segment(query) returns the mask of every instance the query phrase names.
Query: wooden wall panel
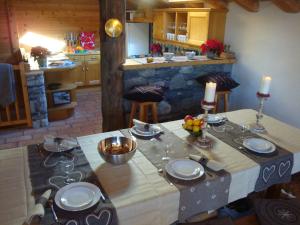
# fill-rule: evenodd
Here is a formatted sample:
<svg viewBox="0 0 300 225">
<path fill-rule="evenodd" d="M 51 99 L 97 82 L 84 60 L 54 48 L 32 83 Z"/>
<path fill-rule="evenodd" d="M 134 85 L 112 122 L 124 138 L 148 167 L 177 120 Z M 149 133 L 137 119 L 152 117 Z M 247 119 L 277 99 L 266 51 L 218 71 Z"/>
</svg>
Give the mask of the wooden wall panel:
<svg viewBox="0 0 300 225">
<path fill-rule="evenodd" d="M 96 48 L 99 48 L 100 44 L 99 37 L 99 4 L 98 0 L 36 0 L 9 0 L 11 9 L 14 12 L 16 24 L 18 32 L 18 36 L 21 37 L 28 31 L 63 40 L 67 32 L 93 31 L 96 35 Z M 7 22 L 5 16 L 5 7 L 4 0 L 0 0 L 0 61 L 2 60 L 11 54 L 7 29 Z"/>
<path fill-rule="evenodd" d="M 1 62 L 8 58 L 11 54 L 11 46 L 10 42 L 8 25 L 7 14 L 5 4 L 5 0 L 0 0 L 0 62 Z"/>
</svg>

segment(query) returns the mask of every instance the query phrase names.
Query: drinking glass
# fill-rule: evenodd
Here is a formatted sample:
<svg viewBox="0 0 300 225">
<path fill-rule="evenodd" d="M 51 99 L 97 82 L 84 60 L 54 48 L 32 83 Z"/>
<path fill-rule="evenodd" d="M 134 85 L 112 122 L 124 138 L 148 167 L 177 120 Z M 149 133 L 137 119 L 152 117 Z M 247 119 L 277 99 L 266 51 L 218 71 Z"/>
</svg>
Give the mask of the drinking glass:
<svg viewBox="0 0 300 225">
<path fill-rule="evenodd" d="M 63 181 L 67 184 L 68 184 L 72 183 L 76 181 L 74 178 L 70 177 L 70 175 L 74 169 L 74 162 L 72 161 L 63 161 L 59 162 L 61 163 L 61 170 L 67 175 L 65 180 Z"/>
<path fill-rule="evenodd" d="M 168 144 L 165 144 L 164 148 L 165 154 L 162 158 L 163 161 L 167 161 L 170 160 L 169 153 L 172 147 L 172 144 L 170 143 L 166 143 Z"/>
</svg>

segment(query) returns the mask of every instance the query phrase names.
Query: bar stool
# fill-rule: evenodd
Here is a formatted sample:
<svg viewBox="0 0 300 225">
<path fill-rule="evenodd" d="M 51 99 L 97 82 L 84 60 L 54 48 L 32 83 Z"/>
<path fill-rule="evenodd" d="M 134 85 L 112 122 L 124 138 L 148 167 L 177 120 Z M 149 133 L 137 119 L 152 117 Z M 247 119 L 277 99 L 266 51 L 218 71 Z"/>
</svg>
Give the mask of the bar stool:
<svg viewBox="0 0 300 225">
<path fill-rule="evenodd" d="M 153 123 L 157 123 L 158 121 L 157 104 L 161 101 L 163 100 L 164 96 L 165 88 L 160 86 L 154 85 L 148 85 L 144 86 L 138 86 L 134 87 L 125 93 L 123 97 L 130 101 L 131 101 L 131 110 L 129 118 L 129 127 L 133 127 L 133 119 L 134 119 L 137 112 L 139 112 L 139 114 L 138 119 L 142 121 L 147 123 L 150 122 L 149 119 L 149 112 L 151 109 L 152 121 Z"/>
<path fill-rule="evenodd" d="M 215 113 L 219 112 L 219 106 L 221 99 L 222 96 L 223 98 L 223 108 L 224 112 L 227 112 L 228 110 L 228 102 L 230 91 L 217 91 L 215 97 L 216 106 L 213 110 L 213 113 Z"/>
<path fill-rule="evenodd" d="M 149 121 L 149 116 L 148 114 L 149 110 L 150 107 L 151 111 L 153 124 L 158 122 L 157 109 L 157 102 L 141 102 L 133 101 L 131 107 L 131 109 L 129 121 L 129 127 L 132 127 L 133 125 L 133 120 L 138 109 L 139 113 L 139 120 L 148 123 Z"/>
</svg>

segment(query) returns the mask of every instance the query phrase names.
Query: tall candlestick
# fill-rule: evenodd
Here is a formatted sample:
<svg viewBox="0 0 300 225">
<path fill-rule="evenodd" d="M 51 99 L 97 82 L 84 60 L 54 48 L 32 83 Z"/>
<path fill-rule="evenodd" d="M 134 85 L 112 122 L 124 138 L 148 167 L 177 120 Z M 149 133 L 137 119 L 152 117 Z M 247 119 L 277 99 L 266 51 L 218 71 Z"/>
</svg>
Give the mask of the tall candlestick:
<svg viewBox="0 0 300 225">
<path fill-rule="evenodd" d="M 205 94 L 204 101 L 210 103 L 215 101 L 216 84 L 217 83 L 210 82 L 208 83 L 206 83 Z"/>
<path fill-rule="evenodd" d="M 270 86 L 272 78 L 269 76 L 263 76 L 261 81 L 260 90 L 259 88 L 259 93 L 263 94 L 267 94 L 265 95 L 269 94 Z"/>
</svg>

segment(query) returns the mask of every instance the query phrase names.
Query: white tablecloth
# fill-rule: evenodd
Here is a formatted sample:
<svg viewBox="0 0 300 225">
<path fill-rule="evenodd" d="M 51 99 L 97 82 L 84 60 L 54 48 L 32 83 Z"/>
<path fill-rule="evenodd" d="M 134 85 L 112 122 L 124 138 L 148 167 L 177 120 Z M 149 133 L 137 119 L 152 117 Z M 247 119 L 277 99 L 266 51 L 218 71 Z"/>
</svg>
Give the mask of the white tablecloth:
<svg viewBox="0 0 300 225">
<path fill-rule="evenodd" d="M 103 138 L 114 135 L 121 135 L 120 131 L 92 135 L 77 138 L 90 164 L 110 198 L 116 208 L 120 222 L 120 224 L 140 225 L 161 224 L 163 225 L 173 223 L 178 217 L 179 191 L 158 174 L 157 170 L 138 150 L 131 161 L 125 165 L 113 166 L 104 162 L 97 152 L 97 143 Z M 16 148 L 18 149 L 0 150 L 0 173 L 1 177 L 0 186 L 0 225 L 18 225 L 23 221 L 33 205 L 33 199 L 30 195 L 31 188 L 29 176 L 27 160 L 24 148 Z M 221 162 L 225 165 L 225 169 L 231 173 L 232 179 L 229 192 L 229 202 L 245 197 L 253 191 L 260 169 L 258 164 L 228 145 L 218 140 L 213 149 L 209 151 L 198 149 L 204 154 L 211 158 Z M 263 136 L 290 151 L 294 153 L 294 165 L 291 173 L 295 173 L 300 171 L 300 130 L 279 121 L 266 115 L 263 119 L 263 124 L 268 129 L 268 134 Z M 256 112 L 252 110 L 240 110 L 226 113 L 229 120 L 237 124 L 254 122 Z M 182 121 L 180 120 L 161 124 L 184 140 L 189 134 L 181 128 Z"/>
</svg>

